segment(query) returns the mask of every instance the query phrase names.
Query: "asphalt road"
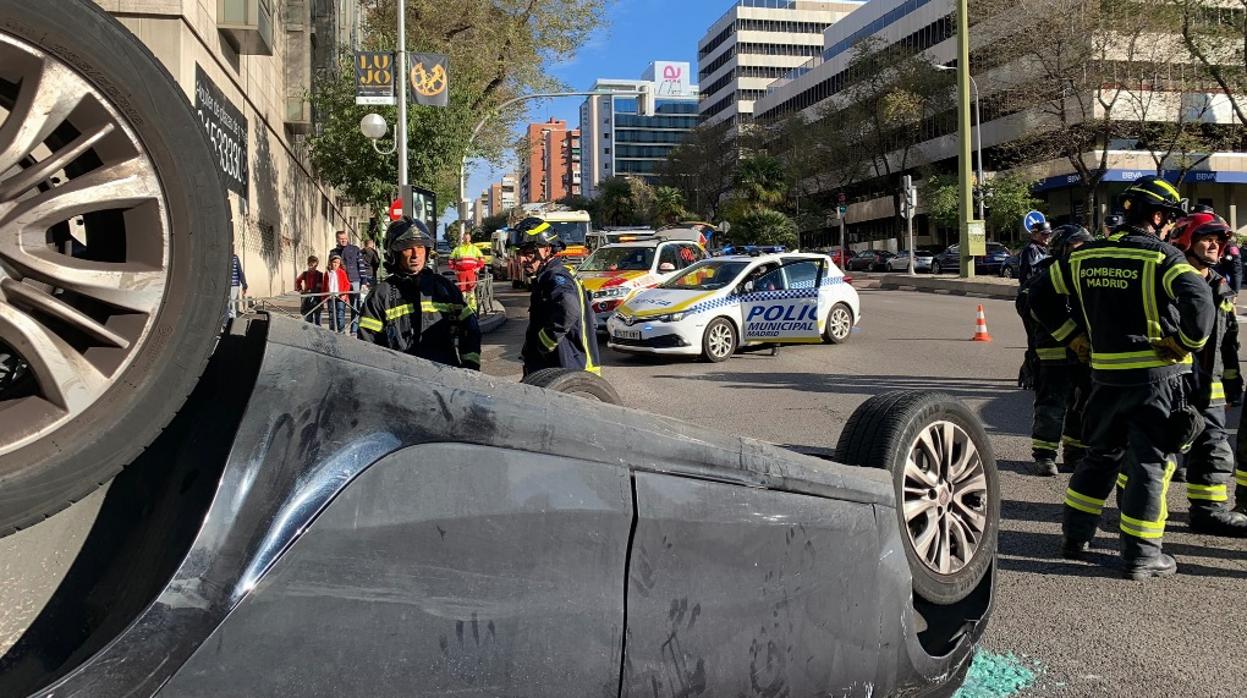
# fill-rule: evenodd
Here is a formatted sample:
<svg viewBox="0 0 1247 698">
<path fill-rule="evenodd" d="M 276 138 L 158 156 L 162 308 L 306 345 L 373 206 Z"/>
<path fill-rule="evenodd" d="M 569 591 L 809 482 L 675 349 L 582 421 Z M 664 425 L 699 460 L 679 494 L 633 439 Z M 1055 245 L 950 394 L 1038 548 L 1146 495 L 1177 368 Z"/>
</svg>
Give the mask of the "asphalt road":
<svg viewBox="0 0 1247 698">
<path fill-rule="evenodd" d="M 1247 666 L 1243 630 L 1247 617 L 1247 542 L 1196 535 L 1188 531 L 1184 487 L 1172 487 L 1166 549 L 1178 558 L 1181 572 L 1175 578 L 1138 583 L 1120 579 L 1110 567 L 1117 560 L 1116 510 L 1108 508 L 1089 562 L 1068 562 L 1058 557 L 1061 503 L 1069 475 L 1043 479 L 1027 475 L 1032 393 L 1015 389 L 1015 378 L 1026 340 L 1010 302 L 898 291 L 863 290 L 863 320 L 848 344 L 784 348 L 774 357 L 761 353 L 740 355 L 722 364 L 633 358 L 604 349 L 605 374 L 629 406 L 686 420 L 696 427 L 728 431 L 808 451 L 829 453 L 851 411 L 872 395 L 900 388 L 945 391 L 966 401 L 984 419 L 1001 472 L 1002 517 L 997 601 L 984 645 L 992 652 L 1016 654 L 1039 677 L 1023 696 L 1247 696 Z M 526 322 L 526 297 L 504 296 L 511 320 L 487 340 L 486 370 L 496 375 L 519 377 L 518 351 Z M 983 303 L 993 343 L 972 343 L 976 304 Z"/>
</svg>

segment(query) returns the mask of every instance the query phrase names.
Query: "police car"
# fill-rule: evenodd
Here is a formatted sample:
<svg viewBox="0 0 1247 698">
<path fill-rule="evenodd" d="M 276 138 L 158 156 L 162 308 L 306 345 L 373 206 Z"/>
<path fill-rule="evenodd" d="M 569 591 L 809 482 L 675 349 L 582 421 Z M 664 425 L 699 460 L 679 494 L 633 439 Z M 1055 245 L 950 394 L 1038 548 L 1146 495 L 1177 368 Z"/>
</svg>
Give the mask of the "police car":
<svg viewBox="0 0 1247 698">
<path fill-rule="evenodd" d="M 596 317 L 596 329 L 600 332 L 606 331 L 606 320 L 624 299 L 639 289 L 651 288 L 672 277 L 690 265 L 706 258 L 707 254 L 697 239 L 698 233 L 687 235 L 688 231 L 673 230 L 634 236 L 640 239 L 604 245 L 598 248 L 575 269 L 576 276 L 590 297 Z"/>
<path fill-rule="evenodd" d="M 657 354 L 703 356 L 712 363 L 727 360 L 741 346 L 764 344 L 813 343 L 840 343 L 846 341 L 861 315 L 858 293 L 826 254 L 792 253 L 756 256 L 726 256 L 700 261 L 652 289 L 639 292 L 625 300 L 608 320 L 609 347 L 618 351 Z"/>
</svg>

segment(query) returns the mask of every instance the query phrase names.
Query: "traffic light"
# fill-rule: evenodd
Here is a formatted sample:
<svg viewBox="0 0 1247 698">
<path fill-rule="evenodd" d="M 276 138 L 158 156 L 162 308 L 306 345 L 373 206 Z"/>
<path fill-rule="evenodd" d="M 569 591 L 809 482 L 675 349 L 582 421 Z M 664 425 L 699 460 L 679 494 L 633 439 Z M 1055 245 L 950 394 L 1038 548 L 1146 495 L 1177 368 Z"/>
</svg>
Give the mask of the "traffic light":
<svg viewBox="0 0 1247 698">
<path fill-rule="evenodd" d="M 656 107 L 653 88 L 653 83 L 642 86 L 638 94 L 638 112 L 640 116 L 652 117 L 656 115 Z"/>
</svg>

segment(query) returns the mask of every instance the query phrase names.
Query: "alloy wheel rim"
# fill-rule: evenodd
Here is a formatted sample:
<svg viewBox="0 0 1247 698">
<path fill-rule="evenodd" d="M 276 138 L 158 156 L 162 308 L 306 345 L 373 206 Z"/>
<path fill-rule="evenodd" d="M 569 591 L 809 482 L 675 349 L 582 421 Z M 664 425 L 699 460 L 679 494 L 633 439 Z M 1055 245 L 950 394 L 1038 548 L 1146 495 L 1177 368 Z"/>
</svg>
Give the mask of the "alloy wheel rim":
<svg viewBox="0 0 1247 698">
<path fill-rule="evenodd" d="M 951 421 L 936 421 L 922 429 L 911 445 L 904 465 L 901 506 L 908 536 L 916 555 L 928 569 L 943 576 L 962 570 L 972 559 L 985 541 L 988 518 L 987 478 L 981 455 L 964 429 Z"/>
<path fill-rule="evenodd" d="M 842 339 L 848 336 L 851 330 L 849 317 L 847 311 L 838 308 L 833 310 L 831 318 L 832 336 L 838 339 Z"/>
<path fill-rule="evenodd" d="M 149 339 L 168 287 L 171 230 L 164 193 L 152 159 L 128 122 L 104 95 L 68 65 L 19 39 L 0 32 L 0 414 L 0 457 L 48 435 L 93 406 L 117 381 Z"/>
<path fill-rule="evenodd" d="M 722 357 L 727 355 L 731 348 L 731 333 L 729 328 L 723 324 L 719 324 L 711 329 L 708 341 L 711 354 L 717 357 Z"/>
</svg>

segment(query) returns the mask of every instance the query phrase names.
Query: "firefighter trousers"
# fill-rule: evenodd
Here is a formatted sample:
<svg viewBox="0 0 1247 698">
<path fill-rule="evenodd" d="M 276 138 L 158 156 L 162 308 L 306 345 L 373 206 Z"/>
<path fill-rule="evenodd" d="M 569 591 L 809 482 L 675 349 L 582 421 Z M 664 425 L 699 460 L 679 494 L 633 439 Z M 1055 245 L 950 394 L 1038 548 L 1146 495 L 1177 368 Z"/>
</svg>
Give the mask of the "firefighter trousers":
<svg viewBox="0 0 1247 698">
<path fill-rule="evenodd" d="M 1035 460 L 1046 458 L 1055 459 L 1059 448 L 1064 444 L 1066 465 L 1073 466 L 1082 458 L 1084 450 L 1082 414 L 1090 387 L 1089 369 L 1082 364 L 1039 363 L 1039 370 L 1036 377 L 1032 437 L 1032 455 Z"/>
<path fill-rule="evenodd" d="M 1240 419 L 1237 434 L 1236 455 L 1237 465 L 1233 474 L 1236 485 L 1235 492 L 1235 502 L 1237 507 L 1244 507 L 1247 503 L 1247 404 L 1245 404 L 1240 415 Z"/>
<path fill-rule="evenodd" d="M 1227 508 L 1229 497 L 1228 486 L 1234 475 L 1235 461 L 1226 426 L 1226 406 L 1208 406 L 1200 411 L 1205 421 L 1205 428 L 1196 438 L 1186 457 L 1187 477 L 1187 495 L 1192 509 L 1210 512 Z"/>
<path fill-rule="evenodd" d="M 1168 451 L 1170 436 L 1166 429 L 1172 408 L 1179 394 L 1178 378 L 1137 386 L 1092 385 L 1085 410 L 1086 455 L 1076 469 L 1066 493 L 1063 510 L 1063 532 L 1068 539 L 1088 543 L 1093 537 L 1107 499 L 1112 492 L 1120 472 L 1125 475 L 1125 487 L 1119 494 L 1122 556 L 1127 562 L 1159 556 L 1168 513 L 1166 496 L 1176 462 Z"/>
</svg>

